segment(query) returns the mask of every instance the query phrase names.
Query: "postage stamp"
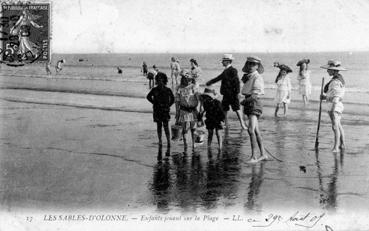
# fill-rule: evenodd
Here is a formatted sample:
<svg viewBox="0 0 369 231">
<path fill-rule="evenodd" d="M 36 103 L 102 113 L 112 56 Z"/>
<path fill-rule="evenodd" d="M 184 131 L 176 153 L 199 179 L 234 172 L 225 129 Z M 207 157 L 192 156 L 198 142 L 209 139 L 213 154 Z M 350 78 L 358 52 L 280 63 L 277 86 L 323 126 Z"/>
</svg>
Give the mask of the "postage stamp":
<svg viewBox="0 0 369 231">
<path fill-rule="evenodd" d="M 40 4 L 36 3 L 10 3 L 10 4 L 1 4 L 0 31 L 1 35 L 0 39 L 2 43 L 0 53 L 1 53 L 0 57 L 1 62 L 11 66 L 15 66 L 28 64 L 36 62 L 50 62 L 50 3 L 44 3 Z"/>
</svg>

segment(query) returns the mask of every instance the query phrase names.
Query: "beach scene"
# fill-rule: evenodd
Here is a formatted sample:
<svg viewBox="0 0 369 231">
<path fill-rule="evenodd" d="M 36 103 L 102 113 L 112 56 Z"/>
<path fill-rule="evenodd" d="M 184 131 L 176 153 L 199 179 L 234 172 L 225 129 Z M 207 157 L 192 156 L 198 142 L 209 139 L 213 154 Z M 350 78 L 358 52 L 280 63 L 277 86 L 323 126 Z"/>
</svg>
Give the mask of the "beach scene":
<svg viewBox="0 0 369 231">
<path fill-rule="evenodd" d="M 366 218 L 369 213 L 369 171 L 367 167 L 369 160 L 369 52 L 364 48 L 337 50 L 335 46 L 329 51 L 284 51 L 223 49 L 197 52 L 177 49 L 178 43 L 168 50 L 113 52 L 98 49 L 71 51 L 62 49 L 60 39 L 53 46 L 59 45 L 59 52 L 51 52 L 49 67 L 45 69 L 45 61 L 15 66 L 0 63 L 0 202 L 2 218 L 0 230 L 77 230 L 83 227 L 92 230 L 123 230 L 135 227 L 139 230 L 193 230 L 242 230 L 366 230 L 369 224 Z M 228 54 L 232 54 L 231 65 L 238 71 L 239 87 L 243 90 L 246 61 L 253 57 L 260 59 L 264 68 L 263 79 L 262 114 L 256 118 L 268 159 L 250 163 L 252 152 L 249 118 L 244 112 L 244 106 L 240 106 L 242 117 L 248 127 L 243 130 L 236 113 L 229 109 L 227 127 L 222 121 L 220 130 L 221 142 L 220 149 L 214 134 L 211 147 L 207 142 L 209 132 L 205 126 L 195 128 L 204 132 L 204 141 L 194 143 L 194 148 L 189 148 L 193 142 L 190 131 L 185 135 L 188 144 L 184 145 L 183 137 L 171 141 L 169 147 L 163 130 L 163 145 L 159 144 L 153 105 L 146 97 L 152 89 L 142 67 L 144 61 L 150 72 L 154 66 L 168 77 L 167 86 L 177 99 L 177 85 L 171 81 L 171 58 L 175 56 L 182 70 L 191 70 L 191 59 L 195 59 L 202 73 L 196 80 L 200 95 L 209 87 L 207 83 L 225 71 L 224 63 Z M 330 60 L 338 60 L 348 71 L 340 71 L 344 79 L 343 112 L 339 114 L 345 134 L 345 147 L 333 152 L 334 138 L 332 119 L 328 113 L 332 105 L 321 98 L 322 78 L 325 86 L 332 78 L 323 67 Z M 275 66 L 276 61 L 291 68 L 289 75 L 291 86 L 287 115 L 275 117 L 277 84 L 276 78 L 282 68 Z M 299 91 L 299 67 L 297 63 L 303 59 L 309 59 L 311 91 L 306 105 Z M 168 128 L 177 123 L 177 101 L 170 106 Z M 220 81 L 210 86 L 218 95 L 219 102 L 224 101 Z M 200 217 L 202 222 L 185 222 L 185 216 Z M 73 14 L 82 15 L 87 12 L 76 3 L 70 3 L 78 8 Z M 54 16 L 61 17 L 60 7 L 68 3 L 55 3 L 57 9 Z M 239 91 L 237 95 L 241 103 L 245 96 Z M 369 7 L 366 2 L 360 2 L 361 8 Z M 55 36 L 61 33 L 54 25 Z M 260 150 L 256 145 L 256 157 Z M 105 15 L 108 8 L 102 8 Z M 155 87 L 161 84 L 155 81 Z"/>
</svg>

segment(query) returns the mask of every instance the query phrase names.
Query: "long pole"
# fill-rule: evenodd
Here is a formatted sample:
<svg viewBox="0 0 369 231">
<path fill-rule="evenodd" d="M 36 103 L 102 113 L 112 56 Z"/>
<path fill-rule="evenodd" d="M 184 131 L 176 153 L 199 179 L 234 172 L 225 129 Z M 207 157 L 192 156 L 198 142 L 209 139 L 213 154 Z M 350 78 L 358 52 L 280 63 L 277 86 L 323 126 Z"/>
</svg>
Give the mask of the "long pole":
<svg viewBox="0 0 369 231">
<path fill-rule="evenodd" d="M 322 99 L 324 83 L 324 77 L 322 78 L 321 91 L 320 98 L 319 113 L 317 129 L 316 136 L 315 146 L 315 150 L 318 150 L 319 142 L 319 134 L 321 118 L 322 103 Z"/>
</svg>

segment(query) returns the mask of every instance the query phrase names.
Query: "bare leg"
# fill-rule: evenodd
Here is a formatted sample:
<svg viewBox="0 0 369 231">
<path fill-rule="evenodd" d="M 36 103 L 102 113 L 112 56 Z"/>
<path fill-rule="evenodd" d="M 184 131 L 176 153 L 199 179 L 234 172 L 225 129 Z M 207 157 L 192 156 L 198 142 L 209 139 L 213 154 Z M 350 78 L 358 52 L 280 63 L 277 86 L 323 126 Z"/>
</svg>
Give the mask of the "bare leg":
<svg viewBox="0 0 369 231">
<path fill-rule="evenodd" d="M 343 128 L 341 124 L 341 115 L 338 115 L 337 117 L 338 127 L 340 134 L 340 146 L 338 146 L 342 149 L 345 149 L 345 136 Z"/>
<path fill-rule="evenodd" d="M 227 114 L 229 113 L 226 111 L 224 111 L 225 119 L 225 126 L 228 127 L 229 127 Z"/>
<path fill-rule="evenodd" d="M 268 155 L 266 155 L 265 150 L 263 143 L 263 141 L 260 130 L 259 129 L 258 121 L 256 116 L 255 115 L 256 119 L 256 123 L 255 130 L 256 137 L 260 152 L 260 156 L 261 155 L 259 159 L 257 160 L 266 160 L 268 159 Z"/>
<path fill-rule="evenodd" d="M 339 151 L 339 147 L 340 132 L 338 126 L 338 122 L 336 118 L 337 114 L 338 113 L 333 112 L 329 112 L 329 113 L 331 120 L 332 124 L 332 128 L 334 135 L 334 145 L 332 149 L 333 152 L 337 152 Z"/>
<path fill-rule="evenodd" d="M 275 110 L 274 116 L 277 117 L 278 117 L 279 105 L 280 104 L 277 104 Z"/>
<path fill-rule="evenodd" d="M 195 145 L 194 147 L 195 143 L 195 139 L 194 135 L 195 129 L 190 128 L 192 129 L 190 129 L 192 141 L 192 148 L 194 151 L 195 147 Z M 194 122 L 189 122 L 192 123 Z"/>
<path fill-rule="evenodd" d="M 239 120 L 240 124 L 242 128 L 243 129 L 247 129 L 247 128 L 243 120 L 242 115 L 240 110 L 237 110 L 236 113 Z"/>
<path fill-rule="evenodd" d="M 218 143 L 218 146 L 221 151 L 222 148 L 222 139 L 219 133 L 219 129 L 216 129 L 216 135 Z"/>
<path fill-rule="evenodd" d="M 212 147 L 211 146 L 213 135 L 213 129 L 208 129 L 208 148 Z"/>
<path fill-rule="evenodd" d="M 288 106 L 288 104 L 287 103 L 283 103 L 284 107 L 284 116 L 287 116 Z"/>
<path fill-rule="evenodd" d="M 302 99 L 304 103 L 304 105 L 305 107 L 307 103 L 307 99 L 306 95 L 302 95 Z"/>
<path fill-rule="evenodd" d="M 168 122 L 163 122 L 164 129 L 167 140 L 167 146 L 169 149 L 171 145 L 170 142 L 170 133 L 169 129 Z"/>
<path fill-rule="evenodd" d="M 182 126 L 183 131 L 182 131 L 184 146 L 186 150 L 187 147 L 187 141 L 186 137 L 187 133 L 187 126 Z"/>
<path fill-rule="evenodd" d="M 257 162 L 257 158 L 255 156 L 255 148 L 257 144 L 257 141 L 255 131 L 256 123 L 257 119 L 255 115 L 250 115 L 249 117 L 249 121 L 248 132 L 250 137 L 251 149 L 251 157 L 249 161 L 249 163 L 253 163 Z"/>
<path fill-rule="evenodd" d="M 157 133 L 159 141 L 159 144 L 161 147 L 162 143 L 162 122 L 157 122 Z"/>
</svg>

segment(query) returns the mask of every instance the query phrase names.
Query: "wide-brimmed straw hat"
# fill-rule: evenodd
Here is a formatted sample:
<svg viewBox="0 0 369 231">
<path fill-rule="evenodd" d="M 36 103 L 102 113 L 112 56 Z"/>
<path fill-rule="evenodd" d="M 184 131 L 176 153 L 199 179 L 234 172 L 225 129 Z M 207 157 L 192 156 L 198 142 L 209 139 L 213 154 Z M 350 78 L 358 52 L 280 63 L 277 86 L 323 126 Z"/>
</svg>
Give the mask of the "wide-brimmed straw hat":
<svg viewBox="0 0 369 231">
<path fill-rule="evenodd" d="M 284 64 L 275 63 L 275 65 L 274 66 L 279 68 L 280 70 L 284 70 L 288 73 L 289 73 L 293 72 L 291 68 L 288 66 Z"/>
<path fill-rule="evenodd" d="M 253 63 L 258 64 L 258 66 L 257 70 L 259 74 L 262 74 L 264 72 L 264 68 L 261 62 L 261 59 L 259 57 L 253 56 L 249 56 L 251 57 L 247 57 L 247 59 L 243 68 L 242 69 L 243 72 L 247 72 L 246 65 L 247 67 L 247 63 Z"/>
<path fill-rule="evenodd" d="M 233 55 L 231 54 L 224 54 L 222 58 L 222 61 L 233 61 L 234 59 Z"/>
<path fill-rule="evenodd" d="M 337 60 L 329 60 L 327 64 L 327 65 L 320 66 L 322 67 L 320 68 L 331 70 L 344 71 L 348 70 L 347 69 L 341 66 L 341 62 Z"/>
<path fill-rule="evenodd" d="M 305 58 L 297 62 L 296 66 L 300 66 L 305 63 L 308 64 L 310 63 L 310 59 Z"/>
<path fill-rule="evenodd" d="M 208 86 L 208 87 L 205 88 L 204 91 L 201 95 L 206 95 L 212 98 L 213 99 L 217 98 L 218 96 L 218 95 L 215 90 L 215 89 L 212 88 Z"/>
</svg>

